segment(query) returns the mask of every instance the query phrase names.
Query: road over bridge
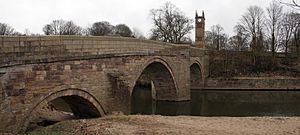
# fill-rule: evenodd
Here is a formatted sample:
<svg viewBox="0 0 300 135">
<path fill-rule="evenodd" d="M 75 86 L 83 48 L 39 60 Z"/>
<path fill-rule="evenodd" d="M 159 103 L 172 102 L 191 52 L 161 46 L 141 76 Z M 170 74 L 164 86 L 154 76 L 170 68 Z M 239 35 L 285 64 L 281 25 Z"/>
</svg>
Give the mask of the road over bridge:
<svg viewBox="0 0 300 135">
<path fill-rule="evenodd" d="M 126 114 L 130 114 L 130 101 L 133 90 L 139 80 L 145 76 L 150 80 L 155 90 L 154 98 L 157 100 L 180 101 L 191 100 L 190 89 L 193 87 L 202 87 L 208 71 L 207 58 L 203 49 L 192 47 L 188 45 L 177 45 L 154 41 L 136 39 L 132 38 L 110 37 L 59 36 L 17 37 L 11 37 L 1 36 L 0 41 L 0 114 L 0 130 L 6 131 L 21 130 L 31 125 L 33 121 L 37 121 L 43 117 L 50 117 L 54 119 L 60 115 L 55 115 L 55 112 L 46 115 L 44 110 L 54 110 L 58 108 L 62 108 L 68 110 L 73 113 L 75 118 L 83 118 L 98 117 L 116 111 L 121 111 Z M 66 104 L 59 107 L 55 104 Z M 45 124 L 45 121 L 42 122 L 37 124 Z"/>
</svg>

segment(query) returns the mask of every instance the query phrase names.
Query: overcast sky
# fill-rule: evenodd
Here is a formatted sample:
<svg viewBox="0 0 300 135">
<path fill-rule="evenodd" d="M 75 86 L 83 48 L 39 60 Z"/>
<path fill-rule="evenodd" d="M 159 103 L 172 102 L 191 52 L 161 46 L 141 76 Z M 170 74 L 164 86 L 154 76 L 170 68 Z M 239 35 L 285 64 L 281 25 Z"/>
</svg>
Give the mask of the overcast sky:
<svg viewBox="0 0 300 135">
<path fill-rule="evenodd" d="M 53 20 L 57 19 L 72 20 L 78 25 L 85 27 L 91 26 L 95 21 L 108 21 L 114 25 L 122 23 L 126 24 L 130 27 L 139 29 L 143 34 L 147 36 L 152 26 L 150 17 L 149 16 L 149 10 L 160 8 L 167 0 L 0 0 L 0 22 L 9 24 L 18 31 L 23 33 L 27 29 L 34 33 L 42 33 L 42 29 L 45 24 L 49 23 Z M 250 5 L 257 5 L 266 8 L 272 0 L 168 0 L 175 5 L 189 17 L 194 18 L 196 9 L 198 12 L 205 11 L 206 19 L 206 29 L 209 29 L 211 25 L 220 24 L 224 27 L 226 33 L 232 34 L 233 27 L 239 20 L 242 15 Z"/>
</svg>

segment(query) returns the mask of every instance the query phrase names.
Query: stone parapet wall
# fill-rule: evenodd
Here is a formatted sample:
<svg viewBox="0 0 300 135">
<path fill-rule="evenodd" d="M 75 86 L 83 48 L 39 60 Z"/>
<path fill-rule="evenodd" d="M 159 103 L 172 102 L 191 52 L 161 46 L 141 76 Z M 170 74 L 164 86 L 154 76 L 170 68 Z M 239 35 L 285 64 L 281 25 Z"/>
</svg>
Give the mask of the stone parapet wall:
<svg viewBox="0 0 300 135">
<path fill-rule="evenodd" d="M 181 52 L 187 52 L 182 50 L 182 48 L 191 49 L 191 52 L 199 52 L 194 54 L 202 55 L 201 50 L 194 48 L 192 48 L 188 45 L 178 45 L 156 41 L 135 39 L 134 38 L 112 37 L 104 37 L 82 36 L 47 36 L 25 37 L 18 37 L 0 36 L 0 66 L 6 66 L 22 64 L 27 63 L 34 63 L 33 61 L 37 60 L 37 63 L 64 60 L 68 58 L 77 58 L 81 59 L 84 58 L 88 58 L 91 56 L 103 56 L 105 57 L 122 55 L 123 56 L 130 55 L 128 56 L 137 55 L 161 55 L 170 56 L 183 55 Z M 190 54 L 183 54 L 188 55 Z"/>
<path fill-rule="evenodd" d="M 47 36 L 25 37 L 16 37 L 0 36 L 0 40 L 1 48 L 0 52 L 3 53 L 18 52 L 33 53 L 31 52 L 49 51 L 49 47 L 53 50 L 59 50 L 64 49 L 70 51 L 91 52 L 89 51 L 95 52 L 95 49 L 99 51 L 107 49 L 106 50 L 119 48 L 131 50 L 140 48 L 137 46 L 142 46 L 148 49 L 163 49 L 172 46 L 172 44 L 165 43 L 161 42 L 146 40 L 141 40 L 132 38 L 112 37 L 101 37 L 79 36 Z M 65 48 L 58 47 L 63 45 Z M 88 50 L 92 48 L 94 50 Z"/>
<path fill-rule="evenodd" d="M 280 89 L 299 90 L 300 88 L 300 78 L 284 77 L 238 77 L 234 78 L 207 78 L 205 88 L 208 89 L 256 89 Z"/>
</svg>

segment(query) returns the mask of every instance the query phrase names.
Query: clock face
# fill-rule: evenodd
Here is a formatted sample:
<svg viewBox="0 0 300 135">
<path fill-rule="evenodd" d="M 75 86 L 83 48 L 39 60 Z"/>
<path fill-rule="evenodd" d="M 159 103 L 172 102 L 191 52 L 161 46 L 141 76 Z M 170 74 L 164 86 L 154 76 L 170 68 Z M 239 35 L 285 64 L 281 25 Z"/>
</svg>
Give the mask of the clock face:
<svg viewBox="0 0 300 135">
<path fill-rule="evenodd" d="M 198 18 L 197 22 L 198 20 L 198 22 L 202 22 L 202 19 Z"/>
</svg>

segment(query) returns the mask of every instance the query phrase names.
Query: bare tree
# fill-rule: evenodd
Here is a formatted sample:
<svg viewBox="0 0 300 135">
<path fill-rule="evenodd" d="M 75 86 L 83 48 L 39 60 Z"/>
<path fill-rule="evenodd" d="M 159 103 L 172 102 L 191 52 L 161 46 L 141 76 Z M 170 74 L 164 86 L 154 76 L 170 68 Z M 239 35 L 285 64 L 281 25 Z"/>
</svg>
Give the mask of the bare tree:
<svg viewBox="0 0 300 135">
<path fill-rule="evenodd" d="M 206 49 L 211 50 L 216 50 L 216 48 L 214 42 L 214 36 L 212 32 L 210 31 L 205 31 L 205 35 L 204 33 L 205 37 L 204 37 Z"/>
<path fill-rule="evenodd" d="M 241 37 L 236 35 L 235 36 L 231 36 L 228 40 L 228 49 L 227 47 L 228 50 L 239 51 L 244 51 L 248 49 L 242 48 L 241 43 Z"/>
<path fill-rule="evenodd" d="M 18 35 L 18 34 L 12 27 L 5 23 L 0 23 L 0 35 Z"/>
<path fill-rule="evenodd" d="M 300 14 L 297 14 L 298 17 L 297 18 L 296 16 L 297 20 L 296 19 L 297 23 L 296 27 L 294 31 L 294 44 L 296 51 L 298 57 L 300 57 Z"/>
<path fill-rule="evenodd" d="M 224 29 L 223 28 L 221 25 L 214 25 L 212 26 L 210 31 L 206 31 L 205 34 L 205 38 L 206 48 L 210 50 L 216 50 L 218 51 L 222 49 L 227 49 L 228 35 L 223 32 Z"/>
<path fill-rule="evenodd" d="M 44 34 L 47 35 L 81 35 L 82 33 L 82 28 L 79 26 L 78 26 L 71 21 L 59 20 L 53 20 L 50 24 L 46 24 L 43 29 Z"/>
<path fill-rule="evenodd" d="M 62 35 L 63 31 L 63 27 L 65 26 L 63 26 L 65 22 L 64 20 L 53 20 L 50 24 L 46 24 L 43 29 L 43 32 L 47 35 Z"/>
<path fill-rule="evenodd" d="M 292 7 L 296 9 L 300 9 L 300 5 L 299 4 L 296 0 L 292 0 L 289 2 L 284 2 L 281 0 L 280 2 L 291 7 Z"/>
<path fill-rule="evenodd" d="M 113 33 L 114 26 L 109 23 L 110 22 L 103 21 L 101 22 L 95 22 L 92 26 L 92 27 L 88 29 L 90 34 L 91 35 L 95 36 L 99 36 L 112 35 Z"/>
<path fill-rule="evenodd" d="M 246 30 L 245 30 L 243 26 L 239 25 L 236 25 L 234 28 L 234 32 L 237 34 L 229 38 L 229 44 L 231 49 L 237 51 L 244 51 L 248 50 L 248 39 L 249 35 Z"/>
<path fill-rule="evenodd" d="M 114 30 L 116 35 L 119 35 L 123 37 L 132 37 L 132 31 L 131 30 L 127 25 L 123 24 L 118 24 L 120 25 L 117 25 L 113 28 L 116 28 Z"/>
<path fill-rule="evenodd" d="M 263 45 L 264 29 L 264 25 L 265 21 L 264 16 L 264 12 L 262 8 L 257 6 L 250 6 L 247 10 L 247 12 L 243 15 L 239 25 L 242 26 L 246 33 L 251 37 L 250 46 L 251 50 L 255 52 L 260 51 L 262 51 L 264 47 Z"/>
<path fill-rule="evenodd" d="M 216 50 L 220 50 L 221 46 L 222 43 L 224 46 L 224 40 L 225 38 L 223 30 L 224 32 L 224 28 L 219 24 L 218 24 L 216 25 L 211 26 L 211 30 L 213 38 L 213 44 L 216 45 Z"/>
<path fill-rule="evenodd" d="M 189 18 L 174 5 L 169 2 L 167 2 L 159 9 L 152 9 L 150 12 L 152 19 L 154 27 L 151 29 L 151 39 L 165 41 L 163 42 L 178 43 L 182 43 L 189 38 L 187 36 L 191 31 L 193 28 L 193 20 Z"/>
<path fill-rule="evenodd" d="M 287 55 L 289 50 L 290 44 L 290 42 L 292 38 L 293 33 L 297 25 L 298 25 L 296 19 L 297 21 L 296 15 L 297 14 L 292 12 L 290 13 L 285 13 L 284 15 L 283 24 L 281 30 L 282 33 L 281 33 L 283 37 L 283 46 L 285 54 Z"/>
<path fill-rule="evenodd" d="M 295 23 L 292 38 L 292 44 L 291 51 L 295 52 L 298 55 L 296 56 L 300 56 L 299 51 L 300 51 L 299 48 L 300 44 L 299 46 L 300 42 L 300 15 L 299 13 L 295 13 L 292 15 Z"/>
<path fill-rule="evenodd" d="M 65 23 L 63 29 L 63 33 L 61 34 L 66 35 L 82 35 L 82 29 L 79 25 L 78 27 L 76 24 L 75 25 L 73 21 L 68 21 L 66 22 Z"/>
<path fill-rule="evenodd" d="M 270 42 L 271 51 L 274 57 L 276 50 L 277 52 L 278 46 L 280 33 L 279 32 L 281 24 L 283 13 L 283 8 L 279 3 L 274 0 L 270 4 L 268 8 L 267 6 L 267 17 L 266 24 L 268 35 Z"/>
</svg>

